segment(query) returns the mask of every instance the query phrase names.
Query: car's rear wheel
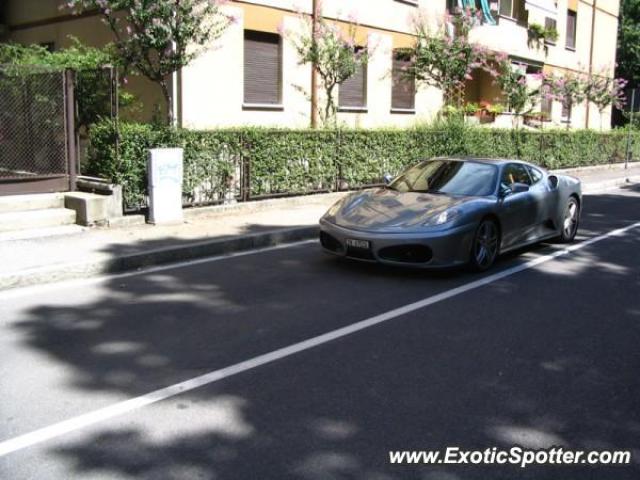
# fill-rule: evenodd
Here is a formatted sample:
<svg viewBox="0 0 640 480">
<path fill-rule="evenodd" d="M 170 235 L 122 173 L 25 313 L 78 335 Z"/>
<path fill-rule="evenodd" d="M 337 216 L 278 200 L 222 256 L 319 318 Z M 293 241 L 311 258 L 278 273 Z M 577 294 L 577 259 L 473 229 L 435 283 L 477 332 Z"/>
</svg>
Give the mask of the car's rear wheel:
<svg viewBox="0 0 640 480">
<path fill-rule="evenodd" d="M 558 237 L 560 242 L 569 243 L 573 241 L 577 233 L 579 222 L 580 209 L 578 201 L 575 197 L 570 197 L 565 208 L 560 236 Z"/>
<path fill-rule="evenodd" d="M 499 229 L 497 223 L 491 219 L 484 219 L 477 228 L 473 241 L 469 264 L 472 270 L 477 271 L 484 271 L 490 268 L 493 264 L 498 255 L 499 247 Z"/>
</svg>

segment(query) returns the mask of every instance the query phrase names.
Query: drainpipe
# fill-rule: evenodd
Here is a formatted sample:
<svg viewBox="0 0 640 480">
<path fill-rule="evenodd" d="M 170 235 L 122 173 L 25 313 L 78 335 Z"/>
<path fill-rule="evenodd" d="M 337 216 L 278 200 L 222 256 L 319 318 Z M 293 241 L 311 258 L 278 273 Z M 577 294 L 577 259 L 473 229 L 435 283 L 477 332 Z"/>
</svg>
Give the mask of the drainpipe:
<svg viewBox="0 0 640 480">
<path fill-rule="evenodd" d="M 318 73 L 315 61 L 312 66 L 311 81 L 311 128 L 315 129 L 318 125 Z M 318 30 L 318 22 L 321 14 L 320 9 L 320 0 L 313 0 L 312 9 L 312 42 L 315 44 L 317 40 Z"/>
<path fill-rule="evenodd" d="M 180 75 L 181 71 L 176 71 L 172 73 L 172 119 L 173 127 L 178 127 L 180 123 L 179 118 L 179 114 L 180 110 L 179 101 L 181 101 L 179 94 Z"/>
<path fill-rule="evenodd" d="M 588 78 L 591 82 L 593 71 L 593 61 L 594 47 L 595 25 L 596 16 L 597 12 L 596 8 L 597 4 L 597 0 L 593 0 L 592 9 L 591 37 L 590 42 L 590 50 L 589 61 Z M 589 128 L 590 114 L 590 103 L 587 98 L 586 105 L 585 128 Z"/>
<path fill-rule="evenodd" d="M 179 100 L 178 96 L 179 92 L 179 87 L 180 75 L 178 69 L 172 73 L 171 77 L 172 97 L 171 105 L 172 127 L 176 128 L 179 124 L 178 119 L 179 106 L 178 105 Z M 176 42 L 172 40 L 171 47 L 174 53 L 176 52 L 176 48 L 177 46 Z M 176 16 L 176 12 L 174 9 L 173 13 L 174 19 Z"/>
</svg>

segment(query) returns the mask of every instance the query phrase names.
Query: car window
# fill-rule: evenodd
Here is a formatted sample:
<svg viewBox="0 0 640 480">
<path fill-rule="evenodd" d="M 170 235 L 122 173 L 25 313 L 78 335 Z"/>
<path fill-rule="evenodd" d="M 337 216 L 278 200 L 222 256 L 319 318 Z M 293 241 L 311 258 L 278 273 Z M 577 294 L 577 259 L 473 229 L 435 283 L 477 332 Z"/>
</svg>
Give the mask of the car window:
<svg viewBox="0 0 640 480">
<path fill-rule="evenodd" d="M 498 170 L 496 166 L 479 162 L 442 159 L 438 159 L 423 162 L 409 169 L 391 183 L 389 187 L 402 192 L 418 192 L 473 196 L 484 196 L 491 195 L 495 190 Z"/>
<path fill-rule="evenodd" d="M 510 188 L 512 184 L 516 183 L 520 183 L 528 185 L 532 185 L 531 179 L 524 165 L 520 164 L 512 163 L 505 166 L 503 170 L 503 174 L 501 180 L 501 186 L 505 187 Z"/>
<path fill-rule="evenodd" d="M 535 184 L 539 182 L 543 177 L 543 175 L 541 171 L 536 168 L 528 166 L 527 169 L 529 173 L 532 180 L 532 183 Z"/>
</svg>

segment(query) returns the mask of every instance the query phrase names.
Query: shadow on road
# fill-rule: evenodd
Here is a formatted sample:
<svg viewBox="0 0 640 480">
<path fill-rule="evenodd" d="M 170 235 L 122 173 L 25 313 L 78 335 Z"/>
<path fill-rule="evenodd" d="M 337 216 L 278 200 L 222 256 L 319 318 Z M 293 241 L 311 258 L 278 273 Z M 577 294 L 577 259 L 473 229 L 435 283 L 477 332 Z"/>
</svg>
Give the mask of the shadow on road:
<svg viewBox="0 0 640 480">
<path fill-rule="evenodd" d="M 100 426 L 84 441 L 46 445 L 47 451 L 70 462 L 78 479 L 97 473 L 139 479 L 284 479 L 451 480 L 498 478 L 640 478 L 640 393 L 637 373 L 640 369 L 640 303 L 628 292 L 640 290 L 638 267 L 640 233 L 637 229 L 616 240 L 616 249 L 589 248 L 584 256 L 559 258 L 567 265 L 562 274 L 545 267 L 532 272 L 526 285 L 514 277 L 419 313 L 427 322 L 410 322 L 385 334 L 363 333 L 363 341 L 351 341 L 241 375 L 154 406 L 150 425 Z M 72 370 L 72 389 L 138 395 L 245 359 L 389 309 L 386 291 L 437 292 L 479 277 L 461 272 L 427 273 L 340 262 L 317 253 L 300 255 L 284 250 L 261 258 L 251 257 L 110 280 L 102 288 L 101 297 L 80 305 L 43 305 L 31 310 L 16 327 L 27 336 L 27 346 Z M 443 449 L 449 444 L 469 448 L 506 447 L 516 444 L 538 448 L 559 445 L 579 449 L 634 449 L 635 465 L 606 469 L 493 467 L 394 466 L 387 464 L 389 449 Z M 582 236 L 593 236 L 640 220 L 640 196 L 604 194 L 586 197 Z M 185 418 L 185 427 L 163 432 L 164 418 Z M 597 298 L 608 298 L 615 311 L 597 310 Z M 519 261 L 521 251 L 500 261 L 499 269 Z M 343 320 L 327 319 L 338 312 L 348 312 Z M 548 245 L 527 252 L 548 251 Z"/>
</svg>

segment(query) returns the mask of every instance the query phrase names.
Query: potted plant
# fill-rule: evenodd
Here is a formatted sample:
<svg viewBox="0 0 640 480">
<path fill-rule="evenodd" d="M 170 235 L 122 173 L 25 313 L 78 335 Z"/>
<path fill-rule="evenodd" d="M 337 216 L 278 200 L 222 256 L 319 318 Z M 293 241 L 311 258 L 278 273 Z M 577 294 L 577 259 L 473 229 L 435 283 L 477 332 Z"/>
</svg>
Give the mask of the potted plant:
<svg viewBox="0 0 640 480">
<path fill-rule="evenodd" d="M 501 114 L 505 112 L 505 107 L 501 104 L 493 104 L 485 103 L 482 108 L 481 112 L 480 121 L 482 123 L 491 123 L 495 122 L 496 116 Z"/>
<path fill-rule="evenodd" d="M 463 113 L 464 113 L 466 122 L 471 124 L 475 124 L 479 123 L 479 116 L 480 108 L 478 104 L 473 102 L 469 102 L 462 107 Z"/>
<path fill-rule="evenodd" d="M 478 104 L 473 102 L 471 102 L 464 105 L 464 112 L 466 116 L 475 116 L 480 110 L 480 108 Z"/>
<path fill-rule="evenodd" d="M 531 23 L 528 27 L 527 33 L 528 35 L 528 43 L 529 47 L 539 49 L 548 44 L 555 44 L 558 38 L 558 31 L 554 26 L 546 27 L 538 23 Z"/>
<path fill-rule="evenodd" d="M 453 105 L 446 105 L 442 108 L 441 113 L 441 115 L 445 117 L 449 117 L 449 116 L 453 117 L 461 114 L 462 110 L 459 108 Z"/>
<path fill-rule="evenodd" d="M 538 111 L 532 111 L 524 114 L 524 120 L 526 125 L 536 128 L 540 128 L 544 122 L 549 122 L 549 116 L 546 112 Z"/>
<path fill-rule="evenodd" d="M 546 44 L 554 44 L 557 42 L 559 35 L 558 30 L 554 27 L 546 27 L 544 31 L 544 40 Z"/>
</svg>

